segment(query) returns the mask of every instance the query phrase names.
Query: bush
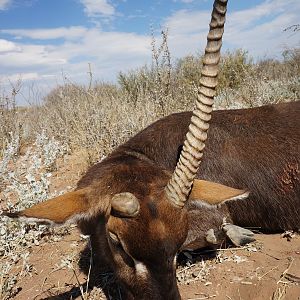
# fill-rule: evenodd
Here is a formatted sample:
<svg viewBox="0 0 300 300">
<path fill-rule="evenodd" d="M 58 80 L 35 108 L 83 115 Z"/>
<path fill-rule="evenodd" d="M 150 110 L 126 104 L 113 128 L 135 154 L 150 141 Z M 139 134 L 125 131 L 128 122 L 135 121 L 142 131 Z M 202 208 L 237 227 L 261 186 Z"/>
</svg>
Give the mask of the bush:
<svg viewBox="0 0 300 300">
<path fill-rule="evenodd" d="M 54 167 L 57 158 L 65 154 L 65 146 L 52 138 L 49 138 L 43 133 L 36 137 L 35 143 L 28 149 L 24 155 L 19 155 L 20 140 L 18 136 L 11 136 L 11 141 L 3 152 L 3 158 L 0 162 L 0 193 L 1 199 L 5 204 L 6 209 L 17 210 L 21 210 L 29 207 L 39 202 L 54 196 L 56 194 L 50 194 L 49 189 L 51 173 L 50 172 Z M 0 215 L 0 257 L 2 261 L 0 268 L 0 299 L 10 299 L 18 293 L 17 283 L 19 279 L 33 271 L 32 267 L 28 261 L 31 245 L 38 245 L 43 236 L 48 235 L 55 231 L 44 225 L 32 224 L 19 222 Z M 15 267 L 20 260 L 24 262 L 21 271 L 16 272 Z M 65 229 L 58 229 L 56 232 L 61 235 L 69 231 Z M 53 239 L 60 238 L 54 235 Z"/>
<path fill-rule="evenodd" d="M 8 92 L 4 90 L 1 91 L 0 100 L 0 159 L 3 155 L 2 152 L 11 141 L 11 137 L 17 132 L 19 135 L 19 130 L 21 126 L 20 117 L 19 119 L 20 110 L 16 105 L 16 96 L 20 90 L 21 86 L 21 81 L 18 81 L 15 86 L 11 86 L 11 91 Z"/>
</svg>

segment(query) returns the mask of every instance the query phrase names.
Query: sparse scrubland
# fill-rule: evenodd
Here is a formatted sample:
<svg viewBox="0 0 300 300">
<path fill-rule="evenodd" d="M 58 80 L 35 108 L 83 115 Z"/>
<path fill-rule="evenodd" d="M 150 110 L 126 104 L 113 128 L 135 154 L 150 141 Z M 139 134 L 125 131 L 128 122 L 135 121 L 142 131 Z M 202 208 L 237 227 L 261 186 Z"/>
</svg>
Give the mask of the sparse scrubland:
<svg viewBox="0 0 300 300">
<path fill-rule="evenodd" d="M 18 136 L 22 145 L 34 140 L 37 134 L 44 132 L 47 136 L 52 137 L 66 144 L 71 152 L 82 148 L 89 153 L 91 161 L 95 161 L 111 151 L 116 146 L 155 120 L 174 112 L 192 110 L 197 91 L 201 68 L 202 56 L 189 56 L 178 60 L 171 65 L 169 53 L 160 48 L 160 52 L 153 56 L 153 62 L 151 66 L 145 66 L 127 73 L 119 73 L 117 84 L 109 84 L 101 82 L 93 82 L 85 86 L 74 84 L 68 80 L 62 85 L 56 87 L 43 99 L 39 105 L 31 105 L 25 108 L 18 108 L 15 104 L 14 94 L 0 97 L 0 148 L 2 152 L 13 136 Z M 293 101 L 300 98 L 300 48 L 284 50 L 282 60 L 263 59 L 255 63 L 245 50 L 237 50 L 233 52 L 227 52 L 223 54 L 219 79 L 218 94 L 215 100 L 215 108 L 219 109 L 253 107 L 273 103 Z"/>
<path fill-rule="evenodd" d="M 127 73 L 119 73 L 117 85 L 98 82 L 91 82 L 86 86 L 74 84 L 68 81 L 52 90 L 39 104 L 21 108 L 16 106 L 15 97 L 21 87 L 20 82 L 14 87 L 9 95 L 0 95 L 0 208 L 19 210 L 46 199 L 75 186 L 75 180 L 68 186 L 63 186 L 58 191 L 51 189 L 52 174 L 58 174 L 57 163 L 64 164 L 70 161 L 66 158 L 79 153 L 86 166 L 100 159 L 125 140 L 155 120 L 174 112 L 192 110 L 199 80 L 202 60 L 202 56 L 187 56 L 172 63 L 165 39 L 157 50 L 153 44 L 153 61 L 151 66 L 145 66 Z M 300 48 L 285 50 L 281 60 L 265 59 L 254 61 L 245 50 L 224 53 L 221 65 L 220 82 L 215 103 L 215 109 L 252 107 L 272 103 L 294 101 L 300 99 Z M 68 228 L 51 229 L 43 225 L 23 224 L 1 216 L 0 231 L 0 299 L 17 298 L 22 286 L 21 281 L 27 276 L 33 276 L 37 271 L 30 261 L 30 256 L 35 246 L 44 240 L 57 241 L 71 232 Z M 207 266 L 202 262 L 191 269 L 194 265 L 190 261 L 187 266 L 182 267 L 178 272 L 178 281 L 188 283 L 200 280 L 210 285 L 205 278 L 212 266 Z M 58 268 L 68 267 L 76 275 L 72 259 L 63 257 Z M 93 290 L 89 296 L 81 289 L 81 296 L 86 299 L 92 299 L 94 293 L 98 299 L 102 296 Z M 83 172 L 85 168 L 76 171 Z"/>
</svg>

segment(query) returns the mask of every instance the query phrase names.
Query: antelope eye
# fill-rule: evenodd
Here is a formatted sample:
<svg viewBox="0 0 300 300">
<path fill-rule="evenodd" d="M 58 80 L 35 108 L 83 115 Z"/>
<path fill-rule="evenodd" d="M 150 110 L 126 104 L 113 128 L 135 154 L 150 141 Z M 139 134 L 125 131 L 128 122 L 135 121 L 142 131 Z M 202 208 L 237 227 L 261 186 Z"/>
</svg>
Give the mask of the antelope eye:
<svg viewBox="0 0 300 300">
<path fill-rule="evenodd" d="M 117 235 L 114 233 L 110 231 L 108 233 L 110 238 L 112 242 L 116 244 L 120 244 L 120 241 Z"/>
</svg>

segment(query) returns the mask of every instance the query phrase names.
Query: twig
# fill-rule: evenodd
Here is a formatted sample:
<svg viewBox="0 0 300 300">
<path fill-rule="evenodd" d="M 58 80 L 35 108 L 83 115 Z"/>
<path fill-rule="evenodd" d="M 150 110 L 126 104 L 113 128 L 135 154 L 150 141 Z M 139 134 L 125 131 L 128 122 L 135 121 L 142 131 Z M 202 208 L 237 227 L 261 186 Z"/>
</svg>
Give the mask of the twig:
<svg viewBox="0 0 300 300">
<path fill-rule="evenodd" d="M 238 247 L 232 248 L 228 248 L 222 249 L 224 248 L 217 249 L 217 251 L 230 251 L 243 250 L 249 248 L 246 246 L 242 247 Z"/>
<path fill-rule="evenodd" d="M 192 264 L 189 266 L 185 266 L 181 271 L 180 269 L 177 273 L 179 274 L 186 271 L 187 270 L 195 266 L 197 264 Z"/>
<path fill-rule="evenodd" d="M 281 280 L 283 277 L 284 279 L 287 273 L 291 267 L 293 263 L 294 259 L 293 257 L 289 257 L 290 262 L 289 263 L 289 264 L 287 268 L 282 274 L 278 282 L 277 283 L 277 284 L 282 283 L 286 284 L 287 282 Z"/>
<path fill-rule="evenodd" d="M 268 256 L 277 260 L 281 260 L 281 259 L 269 254 L 262 251 L 261 250 L 262 253 Z"/>
<path fill-rule="evenodd" d="M 188 298 L 188 300 L 202 300 L 209 299 L 217 297 L 217 295 L 212 295 L 210 296 L 206 296 L 202 297 L 198 298 L 200 297 L 196 298 Z"/>
<path fill-rule="evenodd" d="M 93 75 L 91 67 L 91 63 L 88 63 L 89 71 L 87 72 L 90 78 L 89 79 L 89 85 L 88 89 L 90 92 L 92 85 L 93 79 Z"/>
<path fill-rule="evenodd" d="M 90 276 L 91 270 L 93 259 L 92 260 L 93 256 L 92 248 L 91 243 L 89 238 L 89 247 L 91 252 L 90 255 L 90 261 L 88 275 L 86 285 L 86 290 L 85 294 L 87 295 L 88 290 L 89 286 Z"/>
<path fill-rule="evenodd" d="M 289 273 L 286 273 L 285 276 L 286 279 L 292 282 L 296 283 L 300 283 L 300 277 L 294 275 Z"/>
<path fill-rule="evenodd" d="M 86 300 L 82 285 L 81 285 L 75 270 L 74 268 L 71 268 L 75 277 L 81 293 L 81 296 L 82 300 Z"/>
<path fill-rule="evenodd" d="M 278 265 L 274 267 L 267 272 L 262 275 L 263 276 L 258 276 L 258 279 L 259 281 L 268 274 L 279 267 Z"/>
</svg>

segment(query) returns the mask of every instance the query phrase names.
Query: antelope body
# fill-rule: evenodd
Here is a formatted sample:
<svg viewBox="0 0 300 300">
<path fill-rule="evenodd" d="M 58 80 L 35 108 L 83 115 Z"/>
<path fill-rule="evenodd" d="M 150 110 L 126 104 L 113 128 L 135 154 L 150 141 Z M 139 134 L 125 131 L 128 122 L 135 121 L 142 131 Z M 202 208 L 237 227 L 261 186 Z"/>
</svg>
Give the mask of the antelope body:
<svg viewBox="0 0 300 300">
<path fill-rule="evenodd" d="M 205 238 L 207 230 L 214 229 L 218 234 L 225 216 L 227 221 L 243 227 L 254 227 L 265 232 L 280 232 L 286 230 L 300 230 L 300 101 L 292 102 L 247 109 L 214 111 L 212 117 L 204 156 L 196 177 L 199 178 L 250 191 L 249 196 L 245 199 L 237 201 L 229 201 L 219 206 L 208 206 L 199 201 L 188 201 L 187 206 L 189 213 L 189 234 L 182 248 L 196 249 L 208 245 Z M 152 124 L 120 147 L 117 151 L 127 151 L 131 150 L 140 153 L 164 169 L 172 172 L 176 165 L 191 117 L 191 112 L 184 112 L 168 116 Z"/>
<path fill-rule="evenodd" d="M 286 227 L 298 227 L 300 218 L 292 213 L 292 209 L 281 210 L 281 201 L 288 201 L 284 208 L 291 206 L 296 208 L 300 198 L 291 196 L 299 192 L 298 153 L 286 149 L 287 144 L 295 142 L 299 147 L 299 135 L 292 135 L 281 126 L 286 124 L 299 130 L 299 124 L 288 111 L 282 121 L 277 121 L 280 111 L 291 110 L 288 105 L 278 106 L 278 112 L 270 115 L 268 122 L 277 122 L 277 124 L 265 126 L 265 121 L 256 115 L 265 110 L 276 111 L 277 107 L 245 111 L 215 112 L 205 159 L 200 166 L 207 134 L 217 80 L 221 43 L 225 19 L 227 0 L 215 0 L 203 65 L 198 97 L 195 112 L 172 115 L 153 124 L 118 148 L 104 160 L 90 168 L 79 182 L 76 190 L 39 204 L 20 212 L 5 212 L 7 216 L 60 224 L 76 221 L 83 232 L 90 235 L 95 260 L 99 267 L 105 269 L 113 269 L 124 289 L 122 299 L 157 300 L 175 300 L 180 298 L 175 276 L 177 252 L 183 249 L 193 249 L 209 243 L 216 244 L 221 241 L 225 233 L 234 243 L 239 244 L 252 239 L 252 233 L 239 227 L 223 223 L 223 217 L 243 225 L 257 225 L 267 229 L 278 229 Z M 281 221 L 264 220 L 266 207 L 276 204 L 272 211 Z M 268 187 L 272 184 L 276 190 L 277 182 L 282 183 L 283 194 L 278 193 Z M 269 159 L 264 168 L 254 161 Z M 258 131 L 262 131 L 256 144 L 251 143 Z M 212 182 L 197 179 L 198 176 L 216 181 Z M 254 194 L 247 203 L 248 191 Z M 294 111 L 299 111 L 299 103 L 295 103 Z M 273 128 L 275 133 L 269 138 L 268 134 Z M 229 183 L 232 187 L 225 186 L 219 183 Z M 247 174 L 252 171 L 249 182 Z M 262 159 L 258 158 L 262 152 Z"/>
</svg>

